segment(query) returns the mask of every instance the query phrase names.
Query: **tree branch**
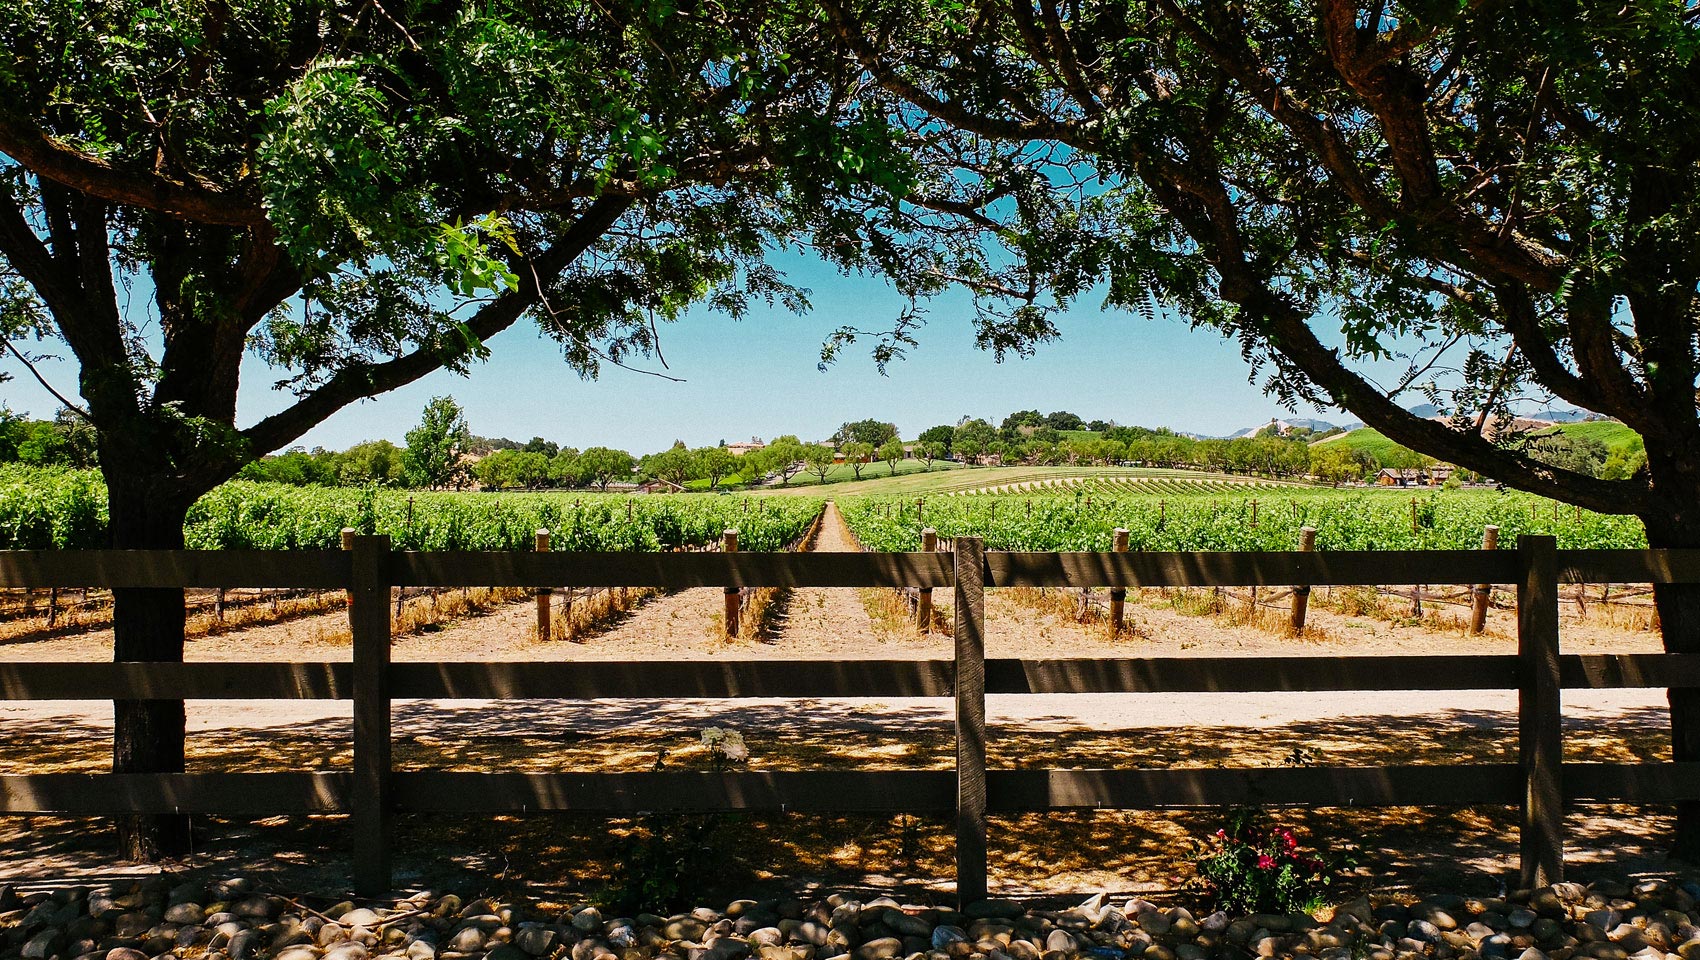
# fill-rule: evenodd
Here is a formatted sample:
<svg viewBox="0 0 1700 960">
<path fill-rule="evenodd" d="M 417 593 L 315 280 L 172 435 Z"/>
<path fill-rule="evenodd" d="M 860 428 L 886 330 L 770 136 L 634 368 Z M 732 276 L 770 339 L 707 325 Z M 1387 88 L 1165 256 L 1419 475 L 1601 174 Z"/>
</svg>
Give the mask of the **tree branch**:
<svg viewBox="0 0 1700 960">
<path fill-rule="evenodd" d="M 33 124 L 14 115 L 0 111 L 0 151 L 39 176 L 68 188 L 107 201 L 149 210 L 180 220 L 235 226 L 255 226 L 266 222 L 265 211 L 254 195 L 230 193 L 205 182 L 176 179 L 159 172 L 141 173 L 119 169 L 103 159 L 86 154 L 45 133 Z"/>
<path fill-rule="evenodd" d="M 420 348 L 381 363 L 363 363 L 345 367 L 290 407 L 241 431 L 253 454 L 269 452 L 287 445 L 349 403 L 390 391 L 425 376 L 443 366 L 443 356 L 427 348 Z M 629 197 L 600 198 L 547 250 L 534 259 L 535 273 L 531 284 L 512 289 L 476 312 L 466 323 L 467 330 L 481 341 L 509 328 L 528 309 L 545 299 L 544 282 L 560 274 L 633 205 Z"/>
</svg>

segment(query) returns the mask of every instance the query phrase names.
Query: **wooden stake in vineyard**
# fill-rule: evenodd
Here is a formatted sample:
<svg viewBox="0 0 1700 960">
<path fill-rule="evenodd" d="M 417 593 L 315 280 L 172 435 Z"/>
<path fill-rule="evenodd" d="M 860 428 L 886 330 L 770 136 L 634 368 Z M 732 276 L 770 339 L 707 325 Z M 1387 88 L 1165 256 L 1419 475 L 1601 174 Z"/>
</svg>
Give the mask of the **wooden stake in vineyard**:
<svg viewBox="0 0 1700 960">
<path fill-rule="evenodd" d="M 1126 587 L 1112 587 L 1109 594 L 1110 598 L 1109 612 L 1110 620 L 1110 633 L 1112 637 L 1119 636 L 1122 630 L 1125 613 Z M 1113 552 L 1126 553 L 1129 548 L 1129 532 L 1126 528 L 1116 527 L 1113 536 Z"/>
<path fill-rule="evenodd" d="M 551 604 L 552 588 L 541 587 L 536 590 L 536 611 L 537 633 L 539 641 L 548 642 L 552 639 L 551 634 L 552 629 Z M 538 529 L 535 534 L 535 550 L 540 553 L 549 552 L 551 548 L 549 529 Z"/>
<path fill-rule="evenodd" d="M 916 621 L 919 632 L 923 634 L 930 633 L 933 605 L 933 588 L 923 587 L 918 589 L 916 609 Z M 938 539 L 936 531 L 932 528 L 927 528 L 922 531 L 922 551 L 928 553 L 937 552 Z"/>
<path fill-rule="evenodd" d="M 1258 527 L 1258 500 L 1254 498 L 1250 501 L 1251 511 L 1251 515 L 1250 526 L 1254 529 Z M 1255 589 L 1253 595 L 1255 596 Z"/>
<path fill-rule="evenodd" d="M 1298 586 L 1293 589 L 1290 622 L 1291 632 L 1296 636 L 1303 632 L 1307 616 L 1308 602 L 1311 592 L 1311 586 Z M 1311 552 L 1315 550 L 1316 530 L 1312 527 L 1306 526 L 1301 528 L 1299 547 L 1300 552 Z"/>
<path fill-rule="evenodd" d="M 726 632 L 728 637 L 736 639 L 739 635 L 739 622 L 741 615 L 741 595 L 740 588 L 728 585 L 724 590 L 725 601 L 724 610 Z M 739 531 L 735 528 L 729 528 L 723 532 L 722 550 L 726 553 L 737 553 Z"/>
<path fill-rule="evenodd" d="M 357 532 L 353 527 L 343 527 L 340 532 L 340 546 L 343 551 L 353 551 Z M 273 593 L 271 600 L 272 613 L 276 613 L 278 609 L 278 601 L 277 594 Z M 352 603 L 352 594 L 345 594 L 345 603 Z"/>
<path fill-rule="evenodd" d="M 1470 632 L 1476 636 L 1484 632 L 1491 594 L 1491 584 L 1475 584 L 1472 593 L 1472 615 Z M 1483 529 L 1482 550 L 1496 550 L 1499 528 L 1495 525 L 1488 525 Z"/>
</svg>

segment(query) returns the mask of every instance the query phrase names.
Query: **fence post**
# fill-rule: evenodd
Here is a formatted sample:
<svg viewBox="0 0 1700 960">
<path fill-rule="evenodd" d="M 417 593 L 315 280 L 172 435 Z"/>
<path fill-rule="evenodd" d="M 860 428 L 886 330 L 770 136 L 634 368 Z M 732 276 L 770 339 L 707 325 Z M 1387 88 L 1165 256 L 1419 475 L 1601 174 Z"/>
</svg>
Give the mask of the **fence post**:
<svg viewBox="0 0 1700 960">
<path fill-rule="evenodd" d="M 1112 587 L 1109 592 L 1109 606 L 1110 632 L 1112 637 L 1118 637 L 1122 631 L 1125 613 L 1126 587 Z M 1129 532 L 1126 528 L 1118 527 L 1113 530 L 1113 552 L 1126 553 L 1129 548 Z"/>
<path fill-rule="evenodd" d="M 1473 586 L 1472 613 L 1470 632 L 1474 635 L 1484 633 L 1491 596 L 1492 585 L 1484 583 Z M 1499 530 L 1498 525 L 1488 525 L 1483 529 L 1482 550 L 1496 550 Z"/>
<path fill-rule="evenodd" d="M 964 907 L 987 898 L 987 869 L 985 685 L 984 628 L 985 623 L 983 545 L 981 538 L 959 537 L 954 539 L 954 593 L 955 691 L 958 794 L 956 824 L 956 865 L 958 906 Z"/>
<path fill-rule="evenodd" d="M 352 527 L 343 527 L 340 531 L 340 546 L 343 551 L 350 551 L 354 549 L 358 531 Z M 278 610 L 278 592 L 273 592 L 271 599 L 271 609 L 275 615 Z M 353 595 L 351 590 L 345 599 L 351 607 Z"/>
<path fill-rule="evenodd" d="M 354 537 L 350 594 L 350 622 L 353 641 L 353 791 L 352 800 L 353 862 L 356 893 L 374 897 L 391 889 L 390 849 L 393 821 L 391 777 L 390 621 L 388 611 L 389 587 L 386 566 L 391 550 L 388 536 Z"/>
<path fill-rule="evenodd" d="M 724 591 L 724 612 L 726 633 L 728 637 L 735 638 L 739 636 L 739 622 L 741 615 L 741 595 L 740 588 L 733 586 L 727 586 Z M 725 553 L 737 553 L 739 531 L 734 528 L 729 528 L 724 531 L 722 548 Z"/>
<path fill-rule="evenodd" d="M 1563 880 L 1561 760 L 1561 719 L 1558 600 L 1556 542 L 1555 537 L 1522 535 L 1518 539 L 1521 578 L 1518 585 L 1519 709 L 1519 757 L 1525 788 L 1520 835 L 1520 884 L 1524 889 L 1543 886 Z"/>
<path fill-rule="evenodd" d="M 1303 632 L 1307 618 L 1308 602 L 1311 592 L 1311 586 L 1298 586 L 1293 589 L 1290 622 L 1291 632 L 1296 636 Z M 1315 548 L 1316 530 L 1312 526 L 1301 527 L 1299 547 L 1300 552 L 1313 552 Z"/>
<path fill-rule="evenodd" d="M 933 589 L 929 587 L 918 588 L 916 611 L 916 622 L 919 632 L 923 634 L 930 633 L 933 608 Z M 927 528 L 922 530 L 922 552 L 935 553 L 937 550 L 938 534 L 933 528 Z"/>
<path fill-rule="evenodd" d="M 551 605 L 552 588 L 544 587 L 536 590 L 536 619 L 538 640 L 545 642 L 551 641 L 552 628 Z M 535 551 L 541 553 L 550 551 L 550 531 L 546 529 L 538 529 L 535 534 Z"/>
</svg>

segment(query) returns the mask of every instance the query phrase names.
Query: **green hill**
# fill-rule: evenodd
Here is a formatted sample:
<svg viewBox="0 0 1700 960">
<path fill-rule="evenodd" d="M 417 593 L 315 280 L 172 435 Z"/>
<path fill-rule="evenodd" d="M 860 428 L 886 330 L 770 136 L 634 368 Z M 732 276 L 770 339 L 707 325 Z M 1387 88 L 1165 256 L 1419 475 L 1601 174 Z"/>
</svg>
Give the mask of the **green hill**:
<svg viewBox="0 0 1700 960">
<path fill-rule="evenodd" d="M 1609 452 L 1620 452 L 1626 455 L 1637 453 L 1644 449 L 1642 438 L 1623 423 L 1611 420 L 1592 421 L 1558 424 L 1539 433 L 1561 432 L 1570 436 L 1585 437 L 1602 443 Z M 1385 463 L 1401 446 L 1373 428 L 1365 427 L 1318 441 L 1313 445 L 1330 444 L 1342 444 L 1353 451 L 1366 453 L 1378 462 Z"/>
<path fill-rule="evenodd" d="M 1398 452 L 1406 449 L 1373 428 L 1364 427 L 1317 441 L 1312 446 L 1319 446 L 1324 444 L 1343 446 L 1355 453 L 1362 453 L 1367 455 L 1378 463 L 1385 463 L 1393 459 Z"/>
<path fill-rule="evenodd" d="M 1599 420 L 1556 425 L 1552 430 L 1576 437 L 1583 437 L 1597 441 L 1604 445 L 1608 451 L 1631 455 L 1644 451 L 1644 441 L 1635 431 L 1620 422 L 1612 420 Z"/>
</svg>

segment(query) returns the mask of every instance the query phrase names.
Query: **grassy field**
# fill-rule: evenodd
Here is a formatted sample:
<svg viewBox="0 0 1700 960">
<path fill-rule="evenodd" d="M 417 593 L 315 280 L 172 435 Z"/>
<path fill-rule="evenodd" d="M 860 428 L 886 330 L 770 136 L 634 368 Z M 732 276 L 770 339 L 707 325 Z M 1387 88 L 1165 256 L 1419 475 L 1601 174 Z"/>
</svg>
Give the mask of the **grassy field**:
<svg viewBox="0 0 1700 960">
<path fill-rule="evenodd" d="M 1355 453 L 1364 453 L 1378 462 L 1385 462 L 1403 447 L 1373 428 L 1364 427 L 1317 441 L 1312 446 L 1320 446 L 1325 444 L 1343 446 Z"/>
<path fill-rule="evenodd" d="M 1607 447 L 1608 451 L 1630 453 L 1643 450 L 1643 439 L 1631 429 L 1619 421 L 1595 421 L 1559 424 L 1544 432 L 1561 432 L 1571 436 L 1584 437 L 1598 441 Z M 1380 462 L 1386 462 L 1389 456 L 1401 448 L 1399 444 L 1372 428 L 1365 427 L 1315 442 L 1318 444 L 1342 444 L 1355 452 L 1366 453 Z"/>
<path fill-rule="evenodd" d="M 1187 470 L 1090 466 L 1030 466 L 966 467 L 954 463 L 948 472 L 935 464 L 934 471 L 902 473 L 894 477 L 876 476 L 871 479 L 834 484 L 824 489 L 817 486 L 798 486 L 794 477 L 790 488 L 774 487 L 759 488 L 761 493 L 821 496 L 895 495 L 928 496 L 988 491 L 1020 484 L 1041 484 L 1060 489 L 1085 481 L 1166 481 L 1171 484 L 1245 484 L 1249 479 Z M 1259 485 L 1276 485 L 1275 481 L 1258 480 Z M 876 473 L 884 474 L 883 463 Z"/>
<path fill-rule="evenodd" d="M 1611 452 L 1635 453 L 1644 449 L 1644 443 L 1640 435 L 1619 421 L 1595 421 L 1560 424 L 1552 429 L 1571 436 L 1592 439 L 1601 443 Z"/>
</svg>

